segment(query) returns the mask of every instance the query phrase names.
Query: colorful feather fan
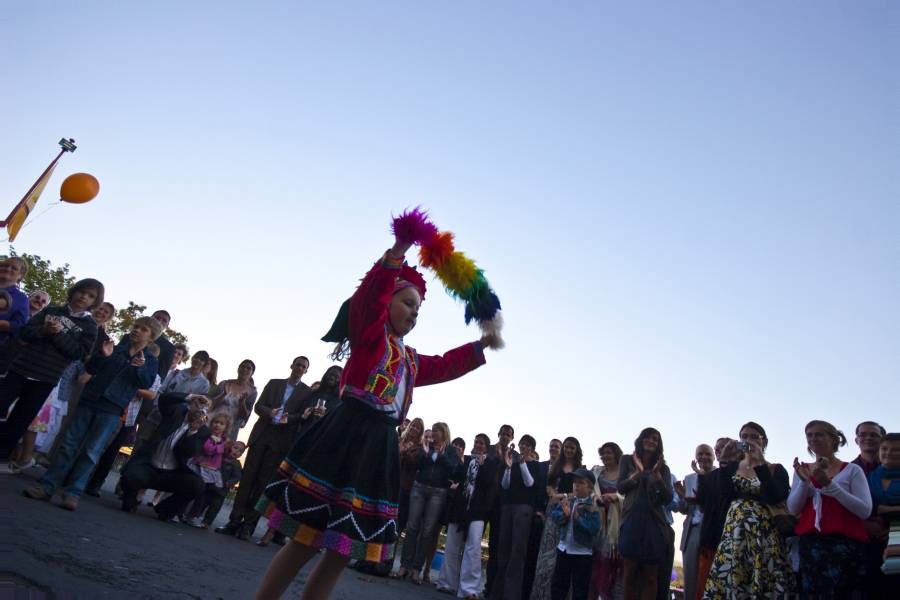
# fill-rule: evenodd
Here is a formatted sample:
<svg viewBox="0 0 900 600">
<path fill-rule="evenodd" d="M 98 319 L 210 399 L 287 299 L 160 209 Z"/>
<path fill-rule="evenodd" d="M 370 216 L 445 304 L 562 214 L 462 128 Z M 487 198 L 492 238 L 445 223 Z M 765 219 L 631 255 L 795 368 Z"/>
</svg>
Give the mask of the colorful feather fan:
<svg viewBox="0 0 900 600">
<path fill-rule="evenodd" d="M 454 234 L 446 231 L 442 232 L 429 220 L 426 212 L 416 208 L 404 212 L 392 222 L 392 230 L 397 240 L 403 243 L 417 244 L 420 248 L 419 255 L 421 265 L 434 271 L 448 293 L 453 297 L 463 302 L 465 306 L 465 321 L 467 325 L 474 319 L 483 333 L 496 336 L 501 345 L 500 332 L 502 328 L 501 308 L 499 299 L 490 286 L 481 269 L 468 257 L 454 248 Z"/>
</svg>

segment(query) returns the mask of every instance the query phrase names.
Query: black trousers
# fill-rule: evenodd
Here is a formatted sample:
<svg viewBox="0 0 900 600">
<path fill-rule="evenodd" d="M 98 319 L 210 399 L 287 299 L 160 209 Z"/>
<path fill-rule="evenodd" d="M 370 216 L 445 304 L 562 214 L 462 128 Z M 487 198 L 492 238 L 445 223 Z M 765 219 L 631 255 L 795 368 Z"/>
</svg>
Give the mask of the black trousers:
<svg viewBox="0 0 900 600">
<path fill-rule="evenodd" d="M 674 562 L 675 546 L 675 538 L 674 531 L 670 526 L 666 526 L 663 532 L 665 548 L 666 553 L 660 562 L 659 567 L 659 572 L 657 578 L 657 600 L 667 600 L 670 596 L 670 592 L 671 576 Z"/>
<path fill-rule="evenodd" d="M 14 371 L 9 371 L 0 381 L 0 417 L 6 416 L 13 402 L 18 398 L 18 401 L 9 413 L 6 421 L 0 422 L 0 459 L 7 459 L 41 408 L 56 384 L 55 382 L 44 382 L 30 380 Z"/>
<path fill-rule="evenodd" d="M 491 596 L 497 600 L 522 600 L 522 585 L 528 541 L 531 531 L 531 524 L 533 513 L 533 506 L 529 504 L 504 504 L 501 509 L 501 519 L 499 553 L 499 563 Z"/>
<path fill-rule="evenodd" d="M 135 429 L 134 427 L 121 427 L 103 454 L 98 461 L 90 480 L 86 486 L 86 490 L 99 492 L 110 472 L 120 449 L 128 443 L 132 436 Z"/>
<path fill-rule="evenodd" d="M 242 475 L 238 489 L 229 518 L 231 523 L 243 523 L 250 530 L 255 527 L 260 516 L 255 507 L 265 488 L 271 481 L 285 455 L 281 448 L 270 445 L 267 441 L 262 441 L 250 446 L 243 468 Z"/>
<path fill-rule="evenodd" d="M 571 600 L 587 600 L 593 559 L 591 554 L 585 555 L 574 555 L 558 550 L 555 568 L 551 586 L 551 600 L 566 600 L 571 585 L 572 591 Z"/>
<path fill-rule="evenodd" d="M 491 597 L 496 583 L 496 577 L 499 566 L 500 534 L 501 534 L 501 507 L 498 502 L 494 507 L 488 517 L 486 524 L 489 528 L 489 538 L 488 559 L 486 567 L 486 584 L 484 589 L 485 597 Z"/>
<path fill-rule="evenodd" d="M 198 517 L 205 512 L 203 522 L 207 525 L 211 525 L 220 511 L 225 499 L 227 492 L 214 484 L 206 483 L 204 492 L 201 496 L 195 499 L 186 517 L 190 519 Z"/>
<path fill-rule="evenodd" d="M 524 574 L 522 586 L 522 600 L 529 600 L 533 587 L 544 524 L 543 518 L 535 512 L 532 518 L 531 530 L 528 541 L 528 547 L 526 553 Z"/>
<path fill-rule="evenodd" d="M 205 489 L 205 483 L 200 476 L 184 467 L 173 470 L 164 470 L 155 468 L 148 462 L 135 463 L 131 461 L 123 473 L 122 478 L 123 499 L 122 504 L 123 509 L 131 509 L 137 505 L 136 493 L 142 489 L 155 489 L 161 491 L 171 492 L 173 494 L 155 506 L 157 514 L 164 518 L 172 518 L 177 515 L 182 514 L 187 504 L 201 496 Z"/>
</svg>

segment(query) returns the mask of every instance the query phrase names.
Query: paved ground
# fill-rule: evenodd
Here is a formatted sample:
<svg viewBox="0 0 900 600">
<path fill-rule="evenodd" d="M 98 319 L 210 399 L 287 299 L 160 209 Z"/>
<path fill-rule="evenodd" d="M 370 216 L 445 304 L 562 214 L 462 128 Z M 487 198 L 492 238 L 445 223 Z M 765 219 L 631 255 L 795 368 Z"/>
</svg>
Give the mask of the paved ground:
<svg viewBox="0 0 900 600">
<path fill-rule="evenodd" d="M 84 497 L 77 512 L 71 513 L 58 506 L 58 500 L 48 503 L 25 498 L 20 491 L 41 475 L 41 468 L 34 468 L 22 476 L 0 475 L 0 598 L 10 598 L 10 581 L 33 590 L 43 590 L 46 595 L 35 594 L 29 598 L 147 598 L 244 599 L 252 597 L 261 576 L 279 546 L 262 547 L 208 531 L 159 522 L 150 507 L 142 507 L 136 515 L 121 512 L 111 489 L 112 475 L 101 499 Z M 446 600 L 450 597 L 428 587 L 363 575 L 346 569 L 332 598 L 338 599 L 395 600 L 430 598 Z M 310 568 L 309 564 L 298 576 L 284 598 L 297 598 Z M 231 506 L 226 504 L 219 516 L 220 523 L 226 517 Z"/>
</svg>

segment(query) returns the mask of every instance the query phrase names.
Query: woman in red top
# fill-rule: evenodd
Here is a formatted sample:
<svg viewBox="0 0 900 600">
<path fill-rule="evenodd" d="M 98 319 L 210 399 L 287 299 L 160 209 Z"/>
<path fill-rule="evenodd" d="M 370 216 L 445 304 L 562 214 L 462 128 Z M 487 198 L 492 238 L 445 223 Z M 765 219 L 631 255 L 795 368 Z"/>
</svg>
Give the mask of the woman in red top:
<svg viewBox="0 0 900 600">
<path fill-rule="evenodd" d="M 817 459 L 812 463 L 802 463 L 795 457 L 792 487 L 787 503 L 788 510 L 799 518 L 795 531 L 799 538 L 801 589 L 805 597 L 848 597 L 852 591 L 858 588 L 864 576 L 863 567 L 864 545 L 869 541 L 863 522 L 871 512 L 872 502 L 865 474 L 859 466 L 842 461 L 835 456 L 839 447 L 847 444 L 845 435 L 828 422 L 815 420 L 807 424 L 805 429 L 808 451 Z"/>
<path fill-rule="evenodd" d="M 303 598 L 327 599 L 349 558 L 379 562 L 390 556 L 396 539 L 400 483 L 398 426 L 409 411 L 413 387 L 438 383 L 459 377 L 485 363 L 483 347 L 499 348 L 501 340 L 492 334 L 438 356 L 426 356 L 405 345 L 404 338 L 414 327 L 426 289 L 423 277 L 403 261 L 410 244 L 398 240 L 369 271 L 349 301 L 345 303 L 325 340 L 349 343 L 350 355 L 341 378 L 342 405 L 328 413 L 300 436 L 258 505 L 273 527 L 290 539 L 273 560 L 257 592 L 258 599 L 279 598 L 301 567 L 321 550 L 325 551 L 304 586 Z"/>
</svg>

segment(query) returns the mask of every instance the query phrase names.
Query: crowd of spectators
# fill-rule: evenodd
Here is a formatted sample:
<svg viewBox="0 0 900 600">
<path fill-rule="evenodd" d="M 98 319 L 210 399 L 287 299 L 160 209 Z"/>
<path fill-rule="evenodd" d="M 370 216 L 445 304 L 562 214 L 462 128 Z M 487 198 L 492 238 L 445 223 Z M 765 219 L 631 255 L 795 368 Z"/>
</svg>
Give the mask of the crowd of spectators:
<svg viewBox="0 0 900 600">
<path fill-rule="evenodd" d="M 612 440 L 599 445 L 596 465 L 588 468 L 579 439 L 550 439 L 545 460 L 540 460 L 537 441 L 527 433 L 516 440 L 513 425 L 502 424 L 493 440 L 484 432 L 475 436 L 468 454 L 466 441 L 452 436 L 448 423 L 425 424 L 416 418 L 402 422 L 399 433 L 400 501 L 397 530 L 404 535 L 397 554 L 380 563 L 356 561 L 355 569 L 421 584 L 429 581 L 442 530 L 446 531 L 442 563 L 434 583 L 438 589 L 466 599 L 529 600 L 668 598 L 676 548 L 674 514 L 685 514 L 680 543 L 685 598 L 832 597 L 886 598 L 900 576 L 900 438 L 872 420 L 855 427 L 858 458 L 846 463 L 835 455 L 848 440 L 833 424 L 817 419 L 806 424 L 803 441 L 810 458 L 785 466 L 766 461 L 767 433 L 757 422 L 744 423 L 734 438 L 722 434 L 713 444 L 701 443 L 681 480 L 664 457 L 662 432 L 648 426 L 625 449 Z M 84 278 L 69 288 L 65 304 L 51 306 L 46 292 L 23 293 L 18 287 L 28 265 L 19 258 L 0 260 L 0 456 L 11 475 L 34 466 L 36 450 L 44 457 L 46 471 L 22 492 L 30 499 L 48 501 L 60 494 L 62 507 L 75 512 L 83 495 L 98 496 L 121 450 L 131 449 L 117 486 L 123 511 L 134 512 L 142 501 L 150 500 L 159 519 L 210 528 L 231 489 L 238 486 L 227 522 L 214 531 L 243 540 L 251 539 L 259 521 L 258 502 L 285 455 L 312 424 L 340 405 L 341 366 L 331 365 L 311 387 L 302 381 L 311 364 L 304 355 L 291 361 L 287 378 L 268 380 L 257 398 L 253 360 L 242 360 L 235 378 L 218 382 L 218 364 L 205 350 L 192 353 L 163 335 L 172 317 L 163 309 L 135 320 L 129 332 L 116 342 L 104 330 L 116 309 L 104 299 L 104 284 Z M 257 417 L 245 444 L 237 438 L 254 413 Z M 256 544 L 280 542 L 278 532 L 269 531 Z"/>
</svg>

